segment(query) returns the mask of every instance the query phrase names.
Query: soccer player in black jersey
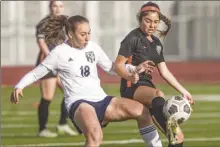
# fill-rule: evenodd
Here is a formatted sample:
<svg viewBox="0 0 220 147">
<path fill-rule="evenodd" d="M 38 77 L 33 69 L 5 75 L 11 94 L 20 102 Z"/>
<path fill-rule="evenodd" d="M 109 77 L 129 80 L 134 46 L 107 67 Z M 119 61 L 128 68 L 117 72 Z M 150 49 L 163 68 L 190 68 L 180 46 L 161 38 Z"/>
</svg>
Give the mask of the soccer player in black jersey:
<svg viewBox="0 0 220 147">
<path fill-rule="evenodd" d="M 184 97 L 188 99 L 191 104 L 194 104 L 191 94 L 181 85 L 167 68 L 163 54 L 163 45 L 157 37 L 152 34 L 159 30 L 157 30 L 160 21 L 163 21 L 167 26 L 167 31 L 159 31 L 162 36 L 165 36 L 168 32 L 171 26 L 170 20 L 160 12 L 160 9 L 158 5 L 152 2 L 148 2 L 142 6 L 138 15 L 137 16 L 139 23 L 139 27 L 133 30 L 126 36 L 122 42 L 116 59 L 114 68 L 117 73 L 121 76 L 121 84 L 120 91 L 122 97 L 128 97 L 134 100 L 138 101 L 146 106 L 150 109 L 154 122 L 156 123 L 163 133 L 165 133 L 169 140 L 169 147 L 182 147 L 183 145 L 184 137 L 183 133 L 178 125 L 176 121 L 165 118 L 162 111 L 163 106 L 165 102 L 164 93 L 160 90 L 156 88 L 152 81 L 151 71 L 146 71 L 140 74 L 139 75 L 139 81 L 136 83 L 131 82 L 131 75 L 124 69 L 124 65 L 129 63 L 133 65 L 137 65 L 145 61 L 153 61 L 154 64 L 148 66 L 156 66 L 161 76 L 166 80 L 168 84 L 181 93 Z"/>
</svg>

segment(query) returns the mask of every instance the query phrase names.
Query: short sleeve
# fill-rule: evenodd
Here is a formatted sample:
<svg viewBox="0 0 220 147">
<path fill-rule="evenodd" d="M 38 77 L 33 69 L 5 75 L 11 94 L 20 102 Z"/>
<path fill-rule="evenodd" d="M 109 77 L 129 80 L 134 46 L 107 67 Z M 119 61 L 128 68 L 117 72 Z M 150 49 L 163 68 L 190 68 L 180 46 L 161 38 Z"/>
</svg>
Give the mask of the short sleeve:
<svg viewBox="0 0 220 147">
<path fill-rule="evenodd" d="M 41 20 L 37 25 L 36 28 L 36 33 L 35 31 L 36 38 L 41 39 L 39 38 L 45 39 L 45 35 L 43 31 L 44 27 L 45 27 L 45 23 L 50 17 L 51 16 L 47 16 Z"/>
<path fill-rule="evenodd" d="M 109 72 L 112 68 L 112 64 L 113 66 L 112 62 L 108 57 L 101 47 L 97 45 L 96 49 L 97 48 L 98 59 L 97 63 L 104 71 Z"/>
<path fill-rule="evenodd" d="M 58 61 L 59 63 L 58 58 L 58 54 L 56 49 L 53 49 L 46 57 L 42 62 L 41 64 L 48 68 L 49 70 L 53 71 L 57 70 L 58 66 Z"/>
<path fill-rule="evenodd" d="M 131 56 L 133 53 L 135 47 L 136 41 L 135 37 L 131 38 L 128 37 L 124 39 L 121 43 L 120 48 L 118 54 L 119 55 L 121 55 L 127 58 Z"/>
<path fill-rule="evenodd" d="M 159 63 L 161 62 L 165 62 L 165 59 L 163 53 L 163 49 L 162 49 L 160 54 L 160 58 Z"/>
<path fill-rule="evenodd" d="M 157 40 L 159 40 L 159 44 L 161 47 L 160 59 L 159 64 L 161 62 L 165 62 L 164 54 L 164 50 L 163 45 L 159 39 Z"/>
<path fill-rule="evenodd" d="M 39 38 L 44 39 L 45 39 L 45 36 L 43 32 L 42 31 L 42 24 L 38 24 L 36 27 L 36 35 L 35 33 L 36 37 L 36 38 L 41 39 Z"/>
</svg>

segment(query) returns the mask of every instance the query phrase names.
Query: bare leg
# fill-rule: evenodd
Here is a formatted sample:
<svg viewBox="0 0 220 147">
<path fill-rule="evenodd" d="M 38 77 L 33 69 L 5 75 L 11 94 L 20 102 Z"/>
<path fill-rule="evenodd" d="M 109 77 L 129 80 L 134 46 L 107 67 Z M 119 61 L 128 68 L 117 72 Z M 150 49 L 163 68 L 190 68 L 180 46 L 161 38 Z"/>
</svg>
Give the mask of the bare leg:
<svg viewBox="0 0 220 147">
<path fill-rule="evenodd" d="M 137 121 L 141 136 L 147 145 L 149 147 L 162 147 L 162 144 L 160 140 L 159 135 L 154 125 L 149 112 L 147 108 L 145 106 L 138 102 L 128 99 L 117 98 L 113 98 L 111 102 L 107 108 L 106 111 L 103 123 L 115 121 L 121 121 L 131 119 L 136 119 Z"/>
<path fill-rule="evenodd" d="M 74 119 L 74 120 L 77 125 L 82 131 L 86 139 L 85 147 L 99 147 L 102 141 L 103 135 L 101 127 L 95 111 L 94 107 L 86 103 L 81 103 L 78 107 L 75 112 Z"/>
</svg>

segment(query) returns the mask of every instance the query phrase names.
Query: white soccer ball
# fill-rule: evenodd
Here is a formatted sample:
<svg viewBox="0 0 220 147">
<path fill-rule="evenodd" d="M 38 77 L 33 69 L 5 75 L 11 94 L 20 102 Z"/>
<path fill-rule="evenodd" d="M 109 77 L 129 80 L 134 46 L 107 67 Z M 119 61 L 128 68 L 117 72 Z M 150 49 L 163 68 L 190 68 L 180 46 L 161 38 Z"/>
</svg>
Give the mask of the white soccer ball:
<svg viewBox="0 0 220 147">
<path fill-rule="evenodd" d="M 167 119 L 171 117 L 175 119 L 173 120 L 176 120 L 178 124 L 180 124 L 184 122 L 189 119 L 190 115 L 191 115 L 192 109 L 190 104 L 188 100 L 183 97 L 179 96 L 174 96 L 170 98 L 166 100 L 166 101 L 163 107 L 163 111 L 164 115 Z"/>
</svg>

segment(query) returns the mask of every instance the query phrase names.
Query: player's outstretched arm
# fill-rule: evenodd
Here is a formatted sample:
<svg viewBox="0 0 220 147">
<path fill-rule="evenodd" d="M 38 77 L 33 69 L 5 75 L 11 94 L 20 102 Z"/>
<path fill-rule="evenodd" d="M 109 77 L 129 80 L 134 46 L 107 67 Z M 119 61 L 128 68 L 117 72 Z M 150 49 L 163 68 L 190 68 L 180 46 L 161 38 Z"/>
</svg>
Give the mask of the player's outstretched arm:
<svg viewBox="0 0 220 147">
<path fill-rule="evenodd" d="M 38 80 L 47 74 L 51 71 L 55 71 L 58 67 L 58 54 L 56 50 L 54 48 L 54 50 L 50 52 L 48 56 L 43 60 L 43 62 L 34 69 L 26 74 L 16 85 L 13 92 L 12 93 L 10 98 L 11 102 L 17 104 L 19 100 L 19 96 L 22 96 L 22 89 L 30 85 Z"/>
<path fill-rule="evenodd" d="M 14 90 L 11 95 L 10 100 L 13 103 L 17 104 L 19 100 L 19 96 L 23 97 L 22 90 L 24 88 L 28 86 L 37 81 L 48 73 L 50 72 L 50 70 L 41 64 L 40 65 L 36 67 L 36 68 L 29 72 L 18 82 L 14 88 Z"/>
<path fill-rule="evenodd" d="M 165 62 L 162 62 L 157 65 L 158 66 L 158 70 L 160 74 L 164 79 L 165 80 L 166 80 L 169 85 L 170 85 L 175 89 L 181 93 L 184 97 L 188 99 L 191 104 L 194 104 L 194 102 L 190 93 L 180 84 L 169 70 L 167 67 Z"/>
</svg>

